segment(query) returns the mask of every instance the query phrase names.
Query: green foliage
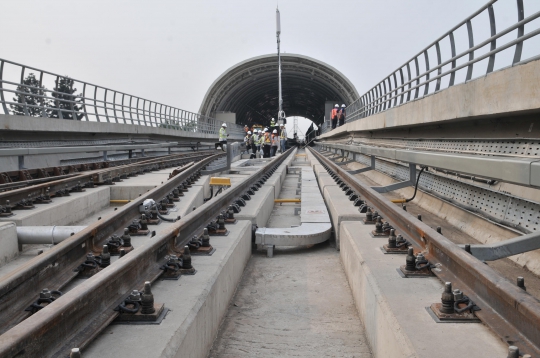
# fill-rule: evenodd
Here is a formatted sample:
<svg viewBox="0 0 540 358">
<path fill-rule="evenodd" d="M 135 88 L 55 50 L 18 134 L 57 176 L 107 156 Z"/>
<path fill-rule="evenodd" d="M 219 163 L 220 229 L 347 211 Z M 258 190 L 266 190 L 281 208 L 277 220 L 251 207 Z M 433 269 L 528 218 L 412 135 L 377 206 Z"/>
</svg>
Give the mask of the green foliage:
<svg viewBox="0 0 540 358">
<path fill-rule="evenodd" d="M 75 119 L 79 120 L 85 115 L 81 113 L 77 113 L 81 110 L 81 99 L 73 94 L 78 90 L 72 86 L 74 81 L 68 77 L 58 77 L 57 79 L 56 86 L 52 95 L 54 99 L 50 102 L 49 117 L 54 118 Z M 82 93 L 77 96 L 81 97 Z M 74 111 L 76 117 L 74 118 Z"/>
<path fill-rule="evenodd" d="M 35 107 L 32 106 L 48 107 L 48 99 L 38 96 L 45 96 L 44 86 L 40 86 L 39 81 L 32 72 L 23 80 L 23 83 L 17 87 L 17 92 L 23 92 L 21 93 L 16 93 L 14 99 L 12 100 L 18 104 L 11 104 L 10 106 L 14 115 L 26 115 L 34 117 L 38 117 L 42 115 L 44 109 Z"/>
</svg>

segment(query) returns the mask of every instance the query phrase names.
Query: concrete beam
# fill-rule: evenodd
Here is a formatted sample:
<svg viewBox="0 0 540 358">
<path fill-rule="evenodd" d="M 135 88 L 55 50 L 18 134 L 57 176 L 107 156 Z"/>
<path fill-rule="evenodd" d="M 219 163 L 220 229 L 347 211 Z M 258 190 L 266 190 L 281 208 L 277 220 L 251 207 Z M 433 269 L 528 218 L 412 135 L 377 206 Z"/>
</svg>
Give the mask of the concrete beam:
<svg viewBox="0 0 540 358">
<path fill-rule="evenodd" d="M 351 152 L 375 156 L 411 163 L 444 169 L 467 174 L 528 186 L 536 186 L 540 187 L 540 159 L 526 158 L 520 158 L 496 156 L 465 155 L 450 153 L 429 152 L 398 149 L 376 148 L 377 147 L 322 143 L 323 146 L 347 150 Z"/>
</svg>

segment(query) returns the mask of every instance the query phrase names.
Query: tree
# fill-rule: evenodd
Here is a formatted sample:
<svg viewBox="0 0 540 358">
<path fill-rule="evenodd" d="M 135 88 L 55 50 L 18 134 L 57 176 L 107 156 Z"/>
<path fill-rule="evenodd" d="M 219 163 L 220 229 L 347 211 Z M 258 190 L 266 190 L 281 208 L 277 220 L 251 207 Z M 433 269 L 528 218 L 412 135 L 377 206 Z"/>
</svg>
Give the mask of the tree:
<svg viewBox="0 0 540 358">
<path fill-rule="evenodd" d="M 72 86 L 74 81 L 68 77 L 57 77 L 56 86 L 52 95 L 54 100 L 50 102 L 49 117 L 53 118 L 72 119 L 80 120 L 85 115 L 79 112 L 83 106 L 80 105 L 81 99 L 76 96 L 82 97 L 82 94 L 76 95 L 72 95 L 78 90 Z M 74 118 L 74 113 L 75 111 L 76 118 Z"/>
<path fill-rule="evenodd" d="M 47 107 L 49 102 L 46 98 L 38 96 L 45 96 L 45 87 L 40 85 L 34 74 L 30 73 L 23 81 L 23 83 L 17 87 L 17 92 L 12 100 L 18 104 L 11 104 L 10 106 L 14 115 L 28 115 L 34 117 L 42 116 L 43 108 L 34 107 L 32 106 Z M 25 112 L 25 103 L 27 112 Z"/>
</svg>

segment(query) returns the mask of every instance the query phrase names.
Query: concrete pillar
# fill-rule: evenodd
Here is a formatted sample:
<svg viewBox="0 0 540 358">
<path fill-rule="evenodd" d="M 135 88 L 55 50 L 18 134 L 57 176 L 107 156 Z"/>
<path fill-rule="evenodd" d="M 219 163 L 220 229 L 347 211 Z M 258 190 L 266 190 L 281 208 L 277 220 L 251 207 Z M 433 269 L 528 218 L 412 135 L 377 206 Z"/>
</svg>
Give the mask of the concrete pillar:
<svg viewBox="0 0 540 358">
<path fill-rule="evenodd" d="M 9 262 L 19 255 L 19 248 L 17 238 L 16 225 L 12 222 L 0 222 L 0 266 L 1 266 Z"/>
</svg>

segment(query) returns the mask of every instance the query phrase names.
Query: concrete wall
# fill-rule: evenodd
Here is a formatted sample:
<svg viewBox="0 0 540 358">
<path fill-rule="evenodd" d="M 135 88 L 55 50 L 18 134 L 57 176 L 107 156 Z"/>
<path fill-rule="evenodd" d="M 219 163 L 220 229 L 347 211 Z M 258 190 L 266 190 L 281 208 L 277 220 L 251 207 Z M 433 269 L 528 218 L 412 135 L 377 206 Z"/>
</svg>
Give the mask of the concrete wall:
<svg viewBox="0 0 540 358">
<path fill-rule="evenodd" d="M 67 120 L 52 118 L 39 118 L 22 116 L 6 115 L 0 114 L 0 141 L 27 140 L 39 140 L 43 138 L 60 140 L 65 139 L 86 138 L 95 138 L 116 137 L 119 135 L 129 138 L 142 137 L 149 137 L 173 140 L 177 141 L 181 140 L 192 141 L 208 140 L 213 141 L 217 141 L 217 134 L 209 134 L 198 132 L 189 132 L 165 128 L 125 124 L 79 121 Z M 243 136 L 236 136 L 232 134 L 229 138 L 237 140 L 243 138 Z"/>
<path fill-rule="evenodd" d="M 216 112 L 215 115 L 216 120 L 223 122 L 234 123 L 236 123 L 236 113 L 230 112 Z"/>
<path fill-rule="evenodd" d="M 498 71 L 466 83 L 451 87 L 442 91 L 374 115 L 351 122 L 328 133 L 323 134 L 319 138 L 327 138 L 352 132 L 371 131 L 406 126 L 414 126 L 432 124 L 440 124 L 465 119 L 476 119 L 496 117 L 511 113 L 540 112 L 540 59 L 521 65 Z"/>
</svg>

